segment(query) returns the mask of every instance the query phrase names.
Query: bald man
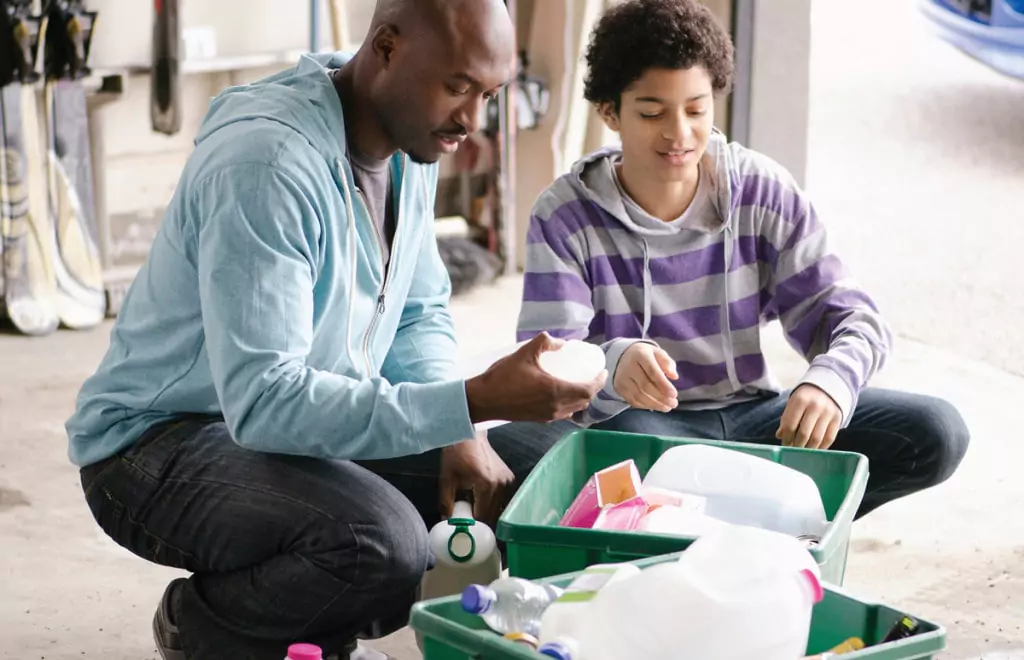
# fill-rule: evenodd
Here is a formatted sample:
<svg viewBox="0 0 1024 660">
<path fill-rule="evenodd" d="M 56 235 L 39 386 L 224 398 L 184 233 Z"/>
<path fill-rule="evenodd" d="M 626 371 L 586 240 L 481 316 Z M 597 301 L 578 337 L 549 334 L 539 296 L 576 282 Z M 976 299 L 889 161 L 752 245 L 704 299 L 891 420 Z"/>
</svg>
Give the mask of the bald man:
<svg viewBox="0 0 1024 660">
<path fill-rule="evenodd" d="M 367 657 L 355 639 L 382 635 L 404 624 L 422 575 L 432 564 L 426 530 L 449 511 L 456 488 L 473 488 L 478 516 L 492 523 L 509 495 L 558 437 L 560 428 L 542 424 L 583 410 L 604 381 L 574 386 L 543 374 L 536 357 L 558 343 L 542 336 L 473 379 L 456 378 L 454 332 L 448 311 L 449 283 L 432 231 L 437 160 L 476 130 L 485 104 L 514 73 L 513 30 L 503 4 L 495 0 L 393 0 L 379 3 L 366 41 L 354 56 L 303 57 L 295 68 L 250 85 L 231 88 L 214 99 L 150 253 L 124 303 L 103 362 L 82 388 L 66 429 L 90 510 L 101 528 L 116 542 L 144 559 L 192 573 L 168 585 L 153 620 L 154 638 L 164 660 L 282 659 L 290 642 L 310 641 L 341 658 Z M 473 425 L 491 420 L 519 421 L 479 435 Z"/>
</svg>

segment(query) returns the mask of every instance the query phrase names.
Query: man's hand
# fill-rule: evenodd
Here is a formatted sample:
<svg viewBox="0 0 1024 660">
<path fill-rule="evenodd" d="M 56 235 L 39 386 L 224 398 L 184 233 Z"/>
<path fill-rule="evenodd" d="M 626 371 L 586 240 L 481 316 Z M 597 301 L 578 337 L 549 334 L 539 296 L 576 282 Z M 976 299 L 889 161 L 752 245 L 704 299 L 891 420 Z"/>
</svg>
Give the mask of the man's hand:
<svg viewBox="0 0 1024 660">
<path fill-rule="evenodd" d="M 641 409 L 668 412 L 676 408 L 678 392 L 670 380 L 678 380 L 674 361 L 662 348 L 643 342 L 637 342 L 626 350 L 622 355 L 615 371 L 614 382 L 615 391 L 632 407 Z"/>
<path fill-rule="evenodd" d="M 442 448 L 441 456 L 439 505 L 442 515 L 448 517 L 452 513 L 456 491 L 470 488 L 474 494 L 474 517 L 489 525 L 493 529 L 509 495 L 508 488 L 514 481 L 514 475 L 489 444 L 485 432 L 479 432 L 475 438 Z"/>
<path fill-rule="evenodd" d="M 842 413 L 838 405 L 822 389 L 810 384 L 803 384 L 795 389 L 790 396 L 775 436 L 783 445 L 816 449 L 828 449 L 833 444 L 842 423 Z"/>
<path fill-rule="evenodd" d="M 591 383 L 573 383 L 554 378 L 539 366 L 538 357 L 546 351 L 559 349 L 565 342 L 541 333 L 513 353 L 497 361 L 482 374 L 466 381 L 466 392 L 471 420 L 475 423 L 493 420 L 546 422 L 570 418 L 575 413 L 585 409 L 596 394 L 604 385 L 607 375 L 603 370 Z"/>
</svg>

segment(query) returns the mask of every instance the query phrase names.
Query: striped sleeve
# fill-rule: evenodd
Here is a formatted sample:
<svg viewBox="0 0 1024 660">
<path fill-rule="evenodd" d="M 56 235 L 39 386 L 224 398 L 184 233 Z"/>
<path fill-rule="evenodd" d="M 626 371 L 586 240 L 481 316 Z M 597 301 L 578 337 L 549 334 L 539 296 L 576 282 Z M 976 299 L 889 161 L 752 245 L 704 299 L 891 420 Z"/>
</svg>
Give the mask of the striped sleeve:
<svg viewBox="0 0 1024 660">
<path fill-rule="evenodd" d="M 555 214 L 545 220 L 536 208 L 528 229 L 522 302 L 517 327 L 517 341 L 526 341 L 544 331 L 555 338 L 587 340 L 590 333 L 590 325 L 595 316 L 590 285 L 586 274 L 582 252 L 570 229 Z M 638 340 L 632 339 L 613 339 L 601 345 L 606 357 L 607 383 L 588 408 L 573 418 L 576 423 L 586 426 L 608 419 L 629 407 L 616 393 L 613 386 L 615 368 L 626 349 Z"/>
<path fill-rule="evenodd" d="M 827 233 L 810 202 L 793 181 L 785 180 L 776 189 L 775 212 L 764 216 L 771 219 L 765 228 L 780 249 L 773 265 L 770 287 L 772 302 L 790 344 L 805 356 L 811 364 L 800 383 L 813 384 L 827 393 L 842 410 L 844 427 L 849 422 L 861 391 L 883 365 L 891 347 L 891 332 L 872 299 L 853 279 L 837 255 L 830 250 Z"/>
</svg>

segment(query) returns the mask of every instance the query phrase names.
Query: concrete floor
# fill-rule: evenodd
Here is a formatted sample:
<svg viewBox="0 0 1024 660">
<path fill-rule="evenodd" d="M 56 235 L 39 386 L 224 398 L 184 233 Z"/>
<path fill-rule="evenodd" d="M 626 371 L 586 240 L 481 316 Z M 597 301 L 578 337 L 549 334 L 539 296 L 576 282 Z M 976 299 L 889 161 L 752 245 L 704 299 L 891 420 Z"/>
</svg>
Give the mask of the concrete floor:
<svg viewBox="0 0 1024 660">
<path fill-rule="evenodd" d="M 1024 343 L 1018 340 L 1024 321 L 1024 282 L 1018 273 L 1024 233 L 1024 81 L 1001 76 L 931 35 L 916 8 L 919 0 L 862 0 L 856 3 L 815 0 L 812 4 L 812 43 L 807 186 L 842 255 L 878 299 L 897 332 L 1024 375 Z"/>
</svg>

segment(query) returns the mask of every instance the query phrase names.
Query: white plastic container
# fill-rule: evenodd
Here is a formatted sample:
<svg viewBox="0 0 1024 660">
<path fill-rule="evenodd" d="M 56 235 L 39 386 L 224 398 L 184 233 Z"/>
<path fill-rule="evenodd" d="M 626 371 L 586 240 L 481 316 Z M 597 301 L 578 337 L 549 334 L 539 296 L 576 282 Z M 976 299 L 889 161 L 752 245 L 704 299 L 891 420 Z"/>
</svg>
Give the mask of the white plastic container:
<svg viewBox="0 0 1024 660">
<path fill-rule="evenodd" d="M 625 658 L 679 658 L 705 660 L 795 660 L 805 655 L 813 606 L 824 595 L 814 571 L 800 567 L 810 559 L 804 547 L 793 538 L 760 529 L 729 527 L 696 541 L 679 561 L 656 565 L 631 578 L 604 587 L 590 602 L 571 635 L 558 639 L 562 660 L 621 660 Z"/>
<path fill-rule="evenodd" d="M 474 519 L 472 505 L 466 496 L 460 494 L 453 507 L 453 516 L 438 523 L 429 532 L 429 547 L 435 558 L 435 566 L 424 574 L 421 583 L 419 596 L 421 600 L 428 600 L 462 593 L 471 584 L 489 584 L 501 576 L 501 560 L 493 531 L 485 524 Z M 416 632 L 417 643 L 422 646 L 422 636 Z"/>
<path fill-rule="evenodd" d="M 697 444 L 672 447 L 654 463 L 642 484 L 704 496 L 707 500 L 706 515 L 730 523 L 758 527 L 794 536 L 808 535 L 823 536 L 828 523 L 820 493 L 814 481 L 804 473 L 768 460 L 736 451 L 708 445 Z"/>
<path fill-rule="evenodd" d="M 538 358 L 539 366 L 553 377 L 570 382 L 579 383 L 586 383 L 592 381 L 605 369 L 606 357 L 601 347 L 590 343 L 578 340 L 568 340 L 561 348 L 549 351 L 542 352 Z"/>
<path fill-rule="evenodd" d="M 635 576 L 642 572 L 636 565 L 625 563 L 598 564 L 588 567 L 567 586 L 561 596 L 546 609 L 541 620 L 540 643 L 556 641 L 561 638 L 570 638 L 575 636 L 575 626 L 585 614 L 587 606 L 601 590 L 607 586 Z"/>
<path fill-rule="evenodd" d="M 730 524 L 705 514 L 674 506 L 662 506 L 648 513 L 641 522 L 638 531 L 650 533 L 697 538 L 719 530 Z"/>
</svg>

